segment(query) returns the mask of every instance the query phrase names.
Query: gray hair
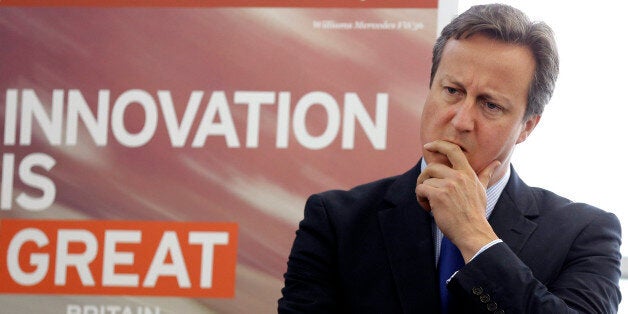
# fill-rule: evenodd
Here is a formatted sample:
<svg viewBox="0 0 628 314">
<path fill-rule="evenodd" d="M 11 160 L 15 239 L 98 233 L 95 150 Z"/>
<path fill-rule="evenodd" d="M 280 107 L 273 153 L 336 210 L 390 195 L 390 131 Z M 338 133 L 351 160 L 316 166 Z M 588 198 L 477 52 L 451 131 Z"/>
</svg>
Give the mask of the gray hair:
<svg viewBox="0 0 628 314">
<path fill-rule="evenodd" d="M 528 101 L 524 118 L 536 114 L 541 115 L 552 95 L 559 70 L 559 59 L 552 29 L 543 22 L 531 22 L 523 12 L 510 6 L 501 4 L 492 4 L 474 6 L 458 16 L 443 29 L 433 48 L 433 57 L 430 81 L 431 85 L 440 62 L 444 48 L 449 39 L 464 39 L 476 34 L 481 34 L 493 39 L 504 42 L 528 47 L 532 52 L 535 59 L 535 66 L 534 75 L 528 93 Z"/>
</svg>

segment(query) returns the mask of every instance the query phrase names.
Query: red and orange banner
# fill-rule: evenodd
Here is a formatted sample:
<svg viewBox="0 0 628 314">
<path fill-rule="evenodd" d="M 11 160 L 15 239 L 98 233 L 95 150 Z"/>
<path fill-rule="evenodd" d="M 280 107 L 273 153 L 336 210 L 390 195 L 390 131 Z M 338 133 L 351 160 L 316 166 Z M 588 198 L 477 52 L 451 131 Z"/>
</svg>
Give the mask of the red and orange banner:
<svg viewBox="0 0 628 314">
<path fill-rule="evenodd" d="M 22 1 L 2 0 L 0 4 L 0 172 L 0 303 L 6 312 L 71 313 L 129 312 L 154 313 L 275 313 L 289 253 L 308 195 L 324 190 L 341 189 L 404 172 L 419 160 L 419 114 L 428 88 L 432 46 L 436 36 L 436 1 L 179 1 Z"/>
</svg>

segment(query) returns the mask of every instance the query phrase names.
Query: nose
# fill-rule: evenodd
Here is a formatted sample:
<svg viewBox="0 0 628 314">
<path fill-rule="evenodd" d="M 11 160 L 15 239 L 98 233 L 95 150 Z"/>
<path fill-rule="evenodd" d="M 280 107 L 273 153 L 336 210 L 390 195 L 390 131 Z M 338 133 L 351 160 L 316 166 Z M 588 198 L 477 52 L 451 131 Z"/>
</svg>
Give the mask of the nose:
<svg viewBox="0 0 628 314">
<path fill-rule="evenodd" d="M 456 130 L 460 132 L 464 132 L 473 131 L 475 124 L 475 107 L 473 101 L 467 98 L 459 104 L 455 110 L 451 123 Z"/>
</svg>

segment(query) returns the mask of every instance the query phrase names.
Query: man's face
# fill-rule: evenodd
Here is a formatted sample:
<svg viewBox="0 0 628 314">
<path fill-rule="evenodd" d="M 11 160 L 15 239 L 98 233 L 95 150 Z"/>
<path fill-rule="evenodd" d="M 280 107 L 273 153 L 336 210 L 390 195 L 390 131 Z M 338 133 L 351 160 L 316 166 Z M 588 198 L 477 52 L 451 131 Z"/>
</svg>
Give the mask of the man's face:
<svg viewBox="0 0 628 314">
<path fill-rule="evenodd" d="M 424 106 L 421 121 L 421 139 L 424 144 L 440 139 L 459 145 L 474 170 L 477 174 L 496 159 L 503 164 L 495 171 L 491 184 L 505 174 L 515 144 L 524 141 L 539 121 L 540 116 L 536 115 L 523 119 L 526 107 L 528 92 L 535 67 L 535 61 L 529 48 L 500 42 L 481 35 L 474 35 L 468 38 L 460 40 L 450 39 L 444 48 L 439 66 L 435 75 Z M 437 162 L 448 164 L 447 158 L 442 155 L 428 152 L 423 148 L 423 155 L 428 163 Z"/>
</svg>

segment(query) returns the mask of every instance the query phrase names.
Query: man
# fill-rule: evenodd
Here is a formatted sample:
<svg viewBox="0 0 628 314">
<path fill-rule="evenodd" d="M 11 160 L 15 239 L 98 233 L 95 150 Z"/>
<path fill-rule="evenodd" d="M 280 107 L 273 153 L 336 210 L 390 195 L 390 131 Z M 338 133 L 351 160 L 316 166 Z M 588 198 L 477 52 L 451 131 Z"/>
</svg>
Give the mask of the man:
<svg viewBox="0 0 628 314">
<path fill-rule="evenodd" d="M 531 23 L 520 10 L 504 5 L 474 6 L 445 27 L 434 48 L 430 87 L 421 118 L 421 139 L 423 143 L 423 157 L 417 166 L 405 174 L 360 186 L 348 191 L 330 191 L 309 197 L 289 259 L 283 296 L 279 301 L 279 313 L 615 313 L 621 297 L 618 286 L 620 274 L 620 224 L 615 216 L 588 205 L 575 203 L 542 189 L 528 187 L 510 166 L 510 158 L 516 144 L 523 142 L 539 122 L 544 106 L 550 99 L 558 72 L 558 58 L 551 29 L 545 23 Z M 460 264 L 446 274 L 445 269 L 454 264 L 457 257 Z"/>
</svg>

